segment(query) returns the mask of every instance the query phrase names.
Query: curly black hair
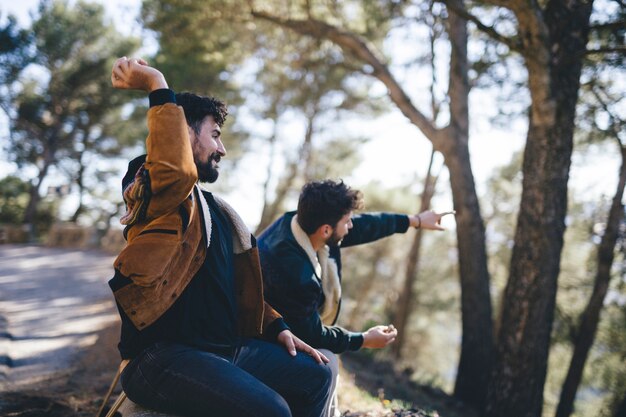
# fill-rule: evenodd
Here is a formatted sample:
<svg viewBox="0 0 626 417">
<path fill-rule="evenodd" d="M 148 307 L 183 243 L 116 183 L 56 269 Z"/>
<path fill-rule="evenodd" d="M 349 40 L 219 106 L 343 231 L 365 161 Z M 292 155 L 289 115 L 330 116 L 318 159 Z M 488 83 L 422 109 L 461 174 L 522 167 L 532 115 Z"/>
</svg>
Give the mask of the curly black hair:
<svg viewBox="0 0 626 417">
<path fill-rule="evenodd" d="M 184 112 L 187 123 L 194 131 L 196 134 L 200 134 L 200 130 L 203 120 L 208 116 L 212 116 L 217 124 L 222 127 L 226 119 L 228 112 L 226 104 L 216 98 L 200 96 L 192 93 L 184 92 L 176 94 L 176 100 L 177 104 L 183 107 Z"/>
<path fill-rule="evenodd" d="M 324 180 L 310 182 L 304 185 L 299 198 L 297 210 L 297 220 L 302 229 L 308 234 L 313 234 L 322 225 L 329 224 L 334 228 L 341 218 L 351 211 L 362 209 L 363 206 L 362 195 L 360 191 L 352 189 L 341 181 Z"/>
</svg>

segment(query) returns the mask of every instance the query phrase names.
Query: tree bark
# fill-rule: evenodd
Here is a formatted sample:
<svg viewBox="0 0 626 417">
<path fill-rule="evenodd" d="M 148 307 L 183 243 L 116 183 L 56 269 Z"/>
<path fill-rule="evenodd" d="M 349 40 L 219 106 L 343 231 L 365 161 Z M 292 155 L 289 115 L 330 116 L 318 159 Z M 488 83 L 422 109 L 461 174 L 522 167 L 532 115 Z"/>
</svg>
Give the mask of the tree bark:
<svg viewBox="0 0 626 417">
<path fill-rule="evenodd" d="M 494 350 L 493 337 L 492 310 L 489 289 L 489 276 L 487 268 L 487 258 L 485 244 L 485 229 L 482 220 L 472 172 L 469 160 L 469 151 L 466 143 L 459 142 L 453 152 L 446 155 L 446 164 L 449 170 L 456 217 L 461 290 L 462 334 L 461 350 L 455 388 L 455 396 L 479 410 L 484 409 L 489 374 L 492 364 Z"/>
<path fill-rule="evenodd" d="M 38 206 L 41 199 L 40 190 L 43 181 L 47 175 L 49 169 L 52 164 L 52 151 L 49 150 L 45 153 L 43 165 L 39 172 L 35 183 L 32 184 L 29 192 L 29 201 L 25 210 L 23 219 L 23 223 L 28 225 L 31 229 L 31 238 L 34 238 L 34 225 L 36 218 Z"/>
<path fill-rule="evenodd" d="M 525 62 L 528 70 L 531 103 L 528 132 L 523 165 L 523 189 L 512 254 L 510 273 L 504 294 L 495 365 L 489 388 L 486 417 L 536 417 L 541 415 L 551 333 L 553 319 L 567 204 L 567 185 L 572 152 L 575 110 L 579 87 L 583 53 L 586 44 L 592 2 L 578 1 L 566 2 L 551 0 L 543 12 L 537 4 L 520 1 L 510 2 L 519 23 L 518 33 L 523 45 Z"/>
<path fill-rule="evenodd" d="M 395 341 L 391 346 L 392 355 L 398 360 L 401 356 L 401 352 L 406 340 L 406 331 L 409 318 L 416 300 L 413 289 L 415 281 L 417 280 L 417 272 L 419 268 L 421 241 L 422 241 L 422 230 L 418 229 L 415 233 L 407 258 L 407 262 L 403 287 L 401 291 L 393 321 L 398 333 Z M 422 212 L 430 208 L 430 204 L 435 188 L 437 178 L 432 176 L 432 169 L 435 152 L 433 149 L 431 156 L 421 197 L 420 207 L 418 212 Z"/>
<path fill-rule="evenodd" d="M 84 175 L 86 167 L 83 161 L 84 156 L 84 152 L 80 152 L 77 156 L 77 161 L 79 164 L 79 168 L 76 177 L 75 181 L 78 187 L 78 195 L 79 199 L 78 206 L 71 218 L 69 222 L 77 223 L 79 216 L 86 210 L 83 203 L 85 187 L 84 184 Z"/>
<path fill-rule="evenodd" d="M 581 381 L 588 354 L 594 341 L 605 297 L 609 286 L 616 242 L 618 238 L 620 225 L 624 217 L 624 208 L 622 200 L 626 183 L 626 147 L 621 147 L 622 164 L 620 168 L 618 186 L 613 198 L 604 234 L 598 247 L 597 260 L 597 269 L 593 291 L 588 303 L 580 318 L 580 324 L 576 334 L 573 353 L 567 375 L 563 385 L 561 394 L 555 417 L 568 417 L 573 412 L 575 396 Z"/>
<path fill-rule="evenodd" d="M 491 369 L 494 349 L 491 301 L 489 287 L 489 277 L 485 244 L 486 238 L 472 171 L 468 146 L 469 134 L 469 115 L 468 106 L 470 87 L 468 76 L 467 42 L 468 38 L 466 21 L 456 13 L 450 12 L 448 19 L 448 31 L 451 47 L 449 90 L 451 121 L 446 131 L 447 137 L 446 144 L 451 146 L 442 149 L 450 174 L 450 179 L 456 214 L 461 290 L 462 336 L 461 350 L 454 392 L 455 396 L 479 410 L 484 410 L 487 391 L 489 373 Z M 462 8 L 464 3 L 460 0 L 451 0 L 456 6 Z"/>
</svg>

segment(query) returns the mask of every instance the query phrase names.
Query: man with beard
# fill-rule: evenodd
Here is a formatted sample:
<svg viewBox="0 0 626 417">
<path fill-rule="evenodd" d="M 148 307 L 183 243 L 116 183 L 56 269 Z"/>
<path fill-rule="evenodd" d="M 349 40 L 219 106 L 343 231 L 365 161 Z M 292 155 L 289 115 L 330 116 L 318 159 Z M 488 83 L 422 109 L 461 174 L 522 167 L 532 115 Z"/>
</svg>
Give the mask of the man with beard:
<svg viewBox="0 0 626 417">
<path fill-rule="evenodd" d="M 219 197 L 199 187 L 197 182 L 215 182 L 218 177 L 218 161 L 227 154 L 220 136 L 227 113 L 226 106 L 219 100 L 187 93 L 174 94 L 161 73 L 141 59 L 117 59 L 112 70 L 112 83 L 115 88 L 144 90 L 149 93 L 147 154 L 132 161 L 122 183 L 127 212 L 122 218 L 127 244 L 115 261 L 115 276 L 109 281 L 122 321 L 119 349 L 125 364 L 121 377 L 124 392 L 134 402 L 151 409 L 183 416 L 321 416 L 329 395 L 331 372 L 325 364 L 328 359 L 293 335 L 279 314 L 264 301 L 256 242 L 236 212 Z"/>
<path fill-rule="evenodd" d="M 305 342 L 318 349 L 329 358 L 335 381 L 337 372 L 337 359 L 334 354 L 366 348 L 382 348 L 394 341 L 398 331 L 391 325 L 377 325 L 364 332 L 352 332 L 335 325 L 339 313 L 341 294 L 341 255 L 340 248 L 371 242 L 395 233 L 405 233 L 409 227 L 436 230 L 444 230 L 440 225 L 441 217 L 454 212 L 438 213 L 428 211 L 415 215 L 380 213 L 363 214 L 353 217 L 353 212 L 362 208 L 361 192 L 352 189 L 342 182 L 326 181 L 306 183 L 300 195 L 296 212 L 288 212 L 267 228 L 259 237 L 259 248 L 266 300 L 281 314 L 294 333 Z M 335 412 L 330 406 L 330 416 Z"/>
</svg>

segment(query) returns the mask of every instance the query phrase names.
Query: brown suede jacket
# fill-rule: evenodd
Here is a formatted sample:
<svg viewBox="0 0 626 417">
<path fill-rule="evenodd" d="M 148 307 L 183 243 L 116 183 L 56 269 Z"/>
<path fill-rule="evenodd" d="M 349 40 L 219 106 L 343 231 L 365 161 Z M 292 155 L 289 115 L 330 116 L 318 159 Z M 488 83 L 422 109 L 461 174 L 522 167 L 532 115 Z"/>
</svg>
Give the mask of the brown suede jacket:
<svg viewBox="0 0 626 417">
<path fill-rule="evenodd" d="M 198 178 L 188 134 L 187 125 L 182 108 L 171 103 L 153 107 L 148 111 L 147 157 L 144 167 L 148 174 L 138 178 L 129 187 L 145 187 L 144 197 L 147 201 L 143 214 L 128 229 L 126 246 L 115 260 L 114 267 L 125 277 L 129 278 L 127 284 L 114 291 L 115 299 L 137 329 L 142 330 L 153 323 L 172 306 L 204 262 L 207 249 L 205 226 L 200 213 L 202 209 L 200 191 L 196 184 Z M 238 307 L 240 336 L 257 337 L 275 320 L 281 316 L 264 300 L 258 252 L 255 241 L 237 214 L 225 203 L 217 198 L 218 203 L 231 221 L 233 228 L 235 290 Z M 185 210 L 186 216 L 181 216 L 181 210 Z M 183 224 L 183 218 L 188 218 L 187 224 Z"/>
</svg>

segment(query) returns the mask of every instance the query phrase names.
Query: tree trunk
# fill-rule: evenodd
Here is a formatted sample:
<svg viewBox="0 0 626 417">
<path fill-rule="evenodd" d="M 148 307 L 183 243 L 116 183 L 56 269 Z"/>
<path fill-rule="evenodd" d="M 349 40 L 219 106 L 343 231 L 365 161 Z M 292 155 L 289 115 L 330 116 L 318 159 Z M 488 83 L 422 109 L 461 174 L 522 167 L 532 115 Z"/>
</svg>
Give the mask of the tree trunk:
<svg viewBox="0 0 626 417">
<path fill-rule="evenodd" d="M 36 219 L 37 211 L 41 198 L 39 192 L 44 179 L 47 175 L 48 171 L 54 160 L 57 148 L 59 128 L 55 126 L 54 128 L 50 128 L 46 133 L 47 139 L 43 142 L 45 143 L 43 153 L 43 165 L 40 170 L 35 184 L 32 184 L 29 194 L 29 201 L 24 214 L 23 223 L 30 227 L 30 239 L 34 239 L 34 224 Z"/>
<path fill-rule="evenodd" d="M 462 337 L 461 351 L 455 385 L 455 396 L 478 410 L 484 410 L 489 375 L 494 351 L 492 313 L 485 243 L 485 229 L 483 224 L 471 166 L 468 146 L 469 132 L 468 102 L 470 87 L 468 77 L 467 43 L 468 39 L 466 21 L 451 11 L 448 18 L 448 31 L 451 47 L 449 90 L 451 120 L 446 132 L 446 141 L 442 151 L 449 169 L 452 192 L 456 214 L 461 291 Z M 455 1 L 456 7 L 463 7 L 462 1 Z"/>
<path fill-rule="evenodd" d="M 391 346 L 392 355 L 399 360 L 406 338 L 406 334 L 407 324 L 415 302 L 415 297 L 413 291 L 414 284 L 417 278 L 417 272 L 419 268 L 420 252 L 422 237 L 422 230 L 419 229 L 415 232 L 412 244 L 407 257 L 407 262 L 403 287 L 401 291 L 394 317 L 393 322 L 398 331 L 396 339 Z M 433 149 L 431 156 L 421 198 L 420 208 L 418 212 L 422 212 L 430 208 L 430 204 L 435 188 L 437 178 L 432 176 L 432 168 L 435 152 Z"/>
<path fill-rule="evenodd" d="M 31 229 L 31 238 L 33 237 L 32 233 L 34 233 L 34 225 L 36 218 L 37 210 L 41 199 L 40 192 L 41 186 L 51 164 L 50 160 L 46 157 L 44 160 L 44 164 L 38 175 L 35 183 L 31 185 L 29 193 L 29 201 L 25 210 L 23 219 L 23 223 L 28 225 Z"/>
<path fill-rule="evenodd" d="M 624 216 L 624 207 L 621 202 L 623 197 L 626 180 L 626 147 L 621 147 L 622 163 L 620 170 L 618 187 L 614 196 L 608 218 L 605 231 L 598 249 L 597 260 L 597 269 L 593 291 L 588 303 L 580 318 L 580 324 L 576 334 L 574 350 L 566 378 L 562 390 L 555 417 L 568 417 L 573 411 L 576 393 L 582 378 L 584 368 L 589 352 L 594 341 L 605 297 L 609 286 L 616 242 L 619 234 L 619 228 Z"/>
<path fill-rule="evenodd" d="M 503 299 L 495 367 L 490 383 L 486 416 L 491 417 L 536 417 L 541 415 L 555 300 L 567 205 L 567 187 L 573 142 L 574 119 L 583 55 L 587 39 L 591 2 L 569 2 L 551 1 L 544 12 L 533 8 L 533 4 L 523 2 L 515 3 L 520 37 L 523 42 L 531 96 L 529 127 L 523 165 L 523 190 L 512 255 L 510 273 Z"/>
<path fill-rule="evenodd" d="M 84 174 L 86 168 L 83 161 L 84 153 L 82 152 L 77 156 L 77 161 L 79 164 L 79 168 L 76 179 L 76 183 L 78 187 L 78 195 L 79 199 L 78 206 L 70 220 L 73 223 L 77 223 L 79 216 L 83 213 L 85 209 L 83 204 L 84 192 L 85 189 L 84 184 Z"/>
<path fill-rule="evenodd" d="M 277 117 L 275 108 L 276 106 L 275 101 L 272 105 L 272 110 L 270 113 L 274 121 L 273 132 L 269 140 L 270 146 L 270 156 L 267 168 L 266 181 L 265 179 L 263 190 L 263 205 L 260 219 L 254 234 L 257 235 L 263 231 L 269 224 L 267 218 L 269 217 L 268 212 L 270 209 L 271 203 L 269 200 L 269 189 L 272 178 L 273 166 L 275 158 L 276 148 L 276 143 L 278 132 L 278 123 L 276 119 Z"/>
<path fill-rule="evenodd" d="M 289 191 L 292 187 L 298 175 L 299 169 L 303 160 L 305 163 L 302 169 L 305 173 L 309 168 L 313 134 L 314 132 L 314 123 L 317 113 L 309 116 L 307 122 L 307 127 L 303 142 L 298 152 L 296 159 L 289 164 L 286 170 L 286 174 L 277 186 L 274 200 L 270 203 L 265 202 L 262 213 L 261 219 L 256 229 L 254 234 L 257 235 L 261 233 L 277 218 Z"/>
<path fill-rule="evenodd" d="M 347 321 L 347 327 L 351 329 L 360 329 L 363 325 L 363 318 L 371 308 L 370 299 L 370 295 L 372 292 L 378 279 L 378 269 L 381 262 L 386 256 L 388 252 L 387 245 L 383 242 L 384 247 L 370 258 L 371 265 L 370 272 L 366 277 L 366 281 L 361 285 L 358 292 L 359 298 Z"/>
<path fill-rule="evenodd" d="M 479 410 L 484 407 L 488 380 L 494 351 L 493 340 L 492 313 L 489 289 L 489 275 L 487 269 L 487 258 L 485 246 L 485 229 L 480 214 L 480 210 L 471 168 L 469 162 L 469 151 L 466 144 L 457 143 L 453 154 L 446 155 L 446 164 L 449 169 L 456 217 L 460 275 L 461 282 L 462 342 L 454 395 Z"/>
</svg>

